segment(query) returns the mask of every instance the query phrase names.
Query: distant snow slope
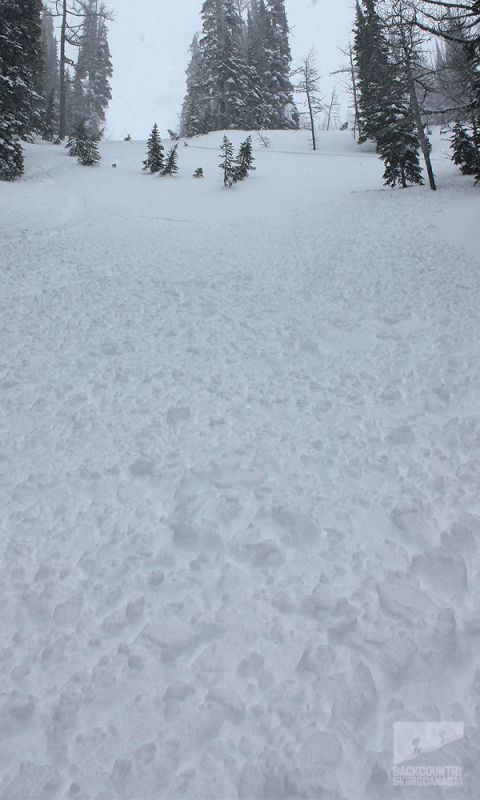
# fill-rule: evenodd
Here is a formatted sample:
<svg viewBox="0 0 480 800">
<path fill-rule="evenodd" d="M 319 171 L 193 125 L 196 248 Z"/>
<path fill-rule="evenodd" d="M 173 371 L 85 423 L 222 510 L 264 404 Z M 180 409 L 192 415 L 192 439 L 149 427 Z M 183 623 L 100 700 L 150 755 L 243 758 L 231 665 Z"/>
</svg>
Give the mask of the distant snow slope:
<svg viewBox="0 0 480 800">
<path fill-rule="evenodd" d="M 447 161 L 441 140 L 435 140 L 436 195 L 425 188 L 382 190 L 380 163 L 370 148 L 358 148 L 347 133 L 321 136 L 319 153 L 311 153 L 305 133 L 274 133 L 268 152 L 256 145 L 256 174 L 227 192 L 217 166 L 221 133 L 180 146 L 181 176 L 171 180 L 141 173 L 145 143 L 105 143 L 100 168 L 81 168 L 59 148 L 43 144 L 27 146 L 27 177 L 15 185 L 0 185 L 1 264 L 0 323 L 0 444 L 2 625 L 0 635 L 0 799 L 308 798 L 362 800 L 394 798 L 477 798 L 480 794 L 480 419 L 480 264 L 476 248 L 480 195 Z M 435 763 L 464 766 L 464 787 L 393 791 L 393 722 L 451 720 L 465 723 L 465 740 L 448 745 Z M 206 171 L 203 181 L 190 177 L 198 165 Z"/>
</svg>

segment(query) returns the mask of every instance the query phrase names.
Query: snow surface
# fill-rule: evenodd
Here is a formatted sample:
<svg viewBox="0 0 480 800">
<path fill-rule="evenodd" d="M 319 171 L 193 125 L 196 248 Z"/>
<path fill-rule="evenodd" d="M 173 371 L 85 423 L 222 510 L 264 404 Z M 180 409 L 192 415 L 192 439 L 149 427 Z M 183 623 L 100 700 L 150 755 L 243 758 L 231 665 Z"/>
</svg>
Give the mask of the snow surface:
<svg viewBox="0 0 480 800">
<path fill-rule="evenodd" d="M 145 143 L 104 143 L 102 166 L 84 169 L 54 145 L 27 145 L 27 174 L 18 184 L 0 186 L 1 262 L 0 320 L 2 620 L 0 650 L 0 796 L 1 800 L 199 798 L 458 799 L 480 797 L 480 359 L 478 226 L 480 195 L 450 164 L 437 135 L 434 153 L 439 189 L 382 190 L 381 165 L 369 147 L 358 148 L 348 133 L 322 134 L 317 155 L 309 151 L 306 133 L 274 133 L 269 152 L 256 145 L 257 173 L 231 191 L 223 190 L 217 162 L 221 133 L 180 148 L 180 177 L 163 179 L 141 173 Z M 466 736 L 442 755 L 464 768 L 464 787 L 393 790 L 392 723 L 401 720 L 455 720 L 465 722 Z M 197 165 L 205 169 L 204 181 L 190 178 Z"/>
</svg>

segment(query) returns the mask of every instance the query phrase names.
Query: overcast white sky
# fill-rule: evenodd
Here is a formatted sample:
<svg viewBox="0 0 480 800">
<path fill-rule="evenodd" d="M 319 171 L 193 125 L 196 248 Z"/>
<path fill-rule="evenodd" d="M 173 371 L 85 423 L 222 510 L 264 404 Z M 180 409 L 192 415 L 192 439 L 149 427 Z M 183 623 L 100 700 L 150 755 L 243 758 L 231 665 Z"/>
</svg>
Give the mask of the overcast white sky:
<svg viewBox="0 0 480 800">
<path fill-rule="evenodd" d="M 153 123 L 157 121 L 163 134 L 169 128 L 177 128 L 178 116 L 185 89 L 185 72 L 188 62 L 188 49 L 194 33 L 200 29 L 200 12 L 203 0 L 107 0 L 107 6 L 114 12 L 115 20 L 110 25 L 110 41 L 114 65 L 113 98 L 109 113 L 107 134 L 113 138 L 120 138 L 129 133 L 135 138 L 145 139 Z M 292 30 L 292 49 L 295 62 L 313 45 L 316 49 L 318 66 L 323 76 L 322 87 L 324 94 L 329 94 L 333 80 L 328 74 L 338 68 L 343 59 L 336 46 L 345 46 L 350 39 L 353 17 L 353 0 L 287 0 L 287 9 Z"/>
</svg>

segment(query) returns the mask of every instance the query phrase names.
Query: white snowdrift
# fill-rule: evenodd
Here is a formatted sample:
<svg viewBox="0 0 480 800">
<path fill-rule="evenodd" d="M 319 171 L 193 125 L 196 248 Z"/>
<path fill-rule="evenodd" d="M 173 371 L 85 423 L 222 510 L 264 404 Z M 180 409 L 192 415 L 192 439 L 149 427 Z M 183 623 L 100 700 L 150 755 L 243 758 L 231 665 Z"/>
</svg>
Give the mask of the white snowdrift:
<svg viewBox="0 0 480 800">
<path fill-rule="evenodd" d="M 324 134 L 314 155 L 305 133 L 273 133 L 271 150 L 255 144 L 257 173 L 231 191 L 223 190 L 218 164 L 219 133 L 180 146 L 180 177 L 164 180 L 141 172 L 145 143 L 104 143 L 100 168 L 81 168 L 54 145 L 27 146 L 27 176 L 15 185 L 0 185 L 1 267 L 0 319 L 2 624 L 0 648 L 0 795 L 1 799 L 316 798 L 363 800 L 478 797 L 480 752 L 480 419 L 480 266 L 477 248 L 480 194 L 454 170 L 437 135 L 434 152 L 439 188 L 382 189 L 382 168 L 371 148 L 359 148 L 347 133 Z M 463 786 L 426 790 L 392 787 L 394 721 L 455 720 L 465 723 L 465 738 L 448 746 L 439 763 L 463 765 Z M 190 176 L 199 165 L 207 176 L 197 182 Z"/>
</svg>

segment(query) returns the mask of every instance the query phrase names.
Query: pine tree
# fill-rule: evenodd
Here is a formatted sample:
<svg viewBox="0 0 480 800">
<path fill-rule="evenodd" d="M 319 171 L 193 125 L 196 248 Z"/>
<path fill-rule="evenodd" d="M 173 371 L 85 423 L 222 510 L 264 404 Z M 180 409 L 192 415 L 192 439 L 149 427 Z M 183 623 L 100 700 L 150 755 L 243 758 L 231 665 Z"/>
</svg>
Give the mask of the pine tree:
<svg viewBox="0 0 480 800">
<path fill-rule="evenodd" d="M 58 105 L 59 73 L 59 67 L 56 38 L 55 38 L 53 17 L 50 10 L 44 5 L 41 20 L 41 46 L 43 65 L 40 84 L 40 91 L 42 102 L 40 132 L 43 138 L 50 142 L 53 138 L 57 127 Z"/>
<path fill-rule="evenodd" d="M 198 167 L 200 168 L 196 168 L 193 174 L 193 177 L 196 178 L 203 178 L 204 176 L 204 172 L 202 167 Z"/>
<path fill-rule="evenodd" d="M 445 40 L 443 61 L 437 74 L 439 85 L 443 98 L 446 107 L 459 106 L 463 104 L 467 106 L 472 102 L 474 91 L 474 73 L 468 51 L 469 33 L 467 21 L 462 13 L 448 9 L 447 18 L 446 40 Z"/>
<path fill-rule="evenodd" d="M 173 176 L 178 173 L 179 170 L 177 160 L 178 162 L 178 145 L 176 144 L 171 148 L 167 154 L 165 161 L 165 165 L 162 171 L 162 176 Z"/>
<path fill-rule="evenodd" d="M 100 162 L 100 155 L 97 141 L 92 136 L 92 134 L 87 131 L 83 139 L 79 139 L 77 147 L 77 158 L 79 163 L 84 166 L 93 166 Z"/>
<path fill-rule="evenodd" d="M 268 59 L 264 94 L 268 98 L 267 102 L 271 108 L 270 128 L 295 129 L 299 127 L 299 116 L 294 101 L 294 92 L 290 77 L 292 59 L 289 41 L 289 30 L 285 5 L 285 0 L 267 0 L 266 7 L 268 21 L 264 45 Z"/>
<path fill-rule="evenodd" d="M 202 59 L 202 77 L 198 92 L 204 100 L 204 114 L 201 128 L 202 132 L 227 128 L 242 127 L 248 111 L 248 101 L 251 91 L 250 79 L 251 75 L 246 60 L 243 45 L 243 23 L 234 0 L 205 0 L 202 10 L 203 29 L 200 44 Z"/>
<path fill-rule="evenodd" d="M 204 98 L 202 92 L 203 68 L 203 57 L 199 45 L 197 36 L 195 35 L 190 48 L 191 55 L 191 59 L 186 73 L 187 77 L 187 92 L 184 101 L 181 114 L 181 135 L 189 137 L 205 132 L 205 113 Z"/>
<path fill-rule="evenodd" d="M 378 143 L 385 127 L 384 112 L 388 110 L 389 95 L 392 84 L 392 69 L 389 61 L 388 42 L 379 16 L 376 10 L 375 0 L 362 0 L 363 5 L 357 0 L 356 9 L 355 44 L 355 60 L 357 68 L 359 88 L 359 123 L 361 133 L 359 139 L 361 143 L 370 139 Z"/>
<path fill-rule="evenodd" d="M 473 85 L 472 89 L 473 101 L 472 121 L 473 135 L 473 141 L 478 157 L 477 169 L 475 185 L 480 186 L 480 36 L 477 40 L 470 43 L 468 47 L 468 53 L 473 76 Z M 477 0 L 477 21 L 480 26 L 480 0 Z"/>
<path fill-rule="evenodd" d="M 253 123 L 251 127 L 257 129 L 271 129 L 274 124 L 274 119 L 277 112 L 276 105 L 276 100 L 271 90 L 270 74 L 272 50 L 265 44 L 272 41 L 272 35 L 270 23 L 264 0 L 252 0 L 248 11 L 245 38 L 246 59 L 251 71 L 254 90 L 252 108 Z"/>
<path fill-rule="evenodd" d="M 384 184 L 393 187 L 398 184 L 405 189 L 408 183 L 423 185 L 422 172 L 419 161 L 419 143 L 413 119 L 407 106 L 401 100 L 397 105 L 393 105 L 388 108 L 385 120 L 386 127 L 378 143 L 378 151 L 385 165 Z"/>
<path fill-rule="evenodd" d="M 41 46 L 43 61 L 43 68 L 41 78 L 41 88 L 42 106 L 40 132 L 45 141 L 53 141 L 57 126 L 58 104 L 59 69 L 56 38 L 54 32 L 54 26 L 52 14 L 48 8 L 44 5 L 42 14 L 41 27 Z"/>
<path fill-rule="evenodd" d="M 111 96 L 111 91 L 109 81 L 113 73 L 110 52 L 108 42 L 108 33 L 106 22 L 107 13 L 103 3 L 98 9 L 98 0 L 88 0 L 85 11 L 85 16 L 81 30 L 79 52 L 75 72 L 73 97 L 74 115 L 74 121 L 84 120 L 87 130 L 92 137 L 99 140 L 103 133 L 107 109 Z"/>
<path fill-rule="evenodd" d="M 480 166 L 480 157 L 474 144 L 473 137 L 469 135 L 465 127 L 458 121 L 454 127 L 451 141 L 452 155 L 452 160 L 455 165 L 459 167 L 462 175 L 476 175 Z"/>
<path fill-rule="evenodd" d="M 41 48 L 41 7 L 40 0 L 0 0 L 0 179 L 11 181 L 23 173 L 23 155 L 20 140 L 27 138 L 40 127 L 40 121 L 38 83 L 42 71 Z"/>
<path fill-rule="evenodd" d="M 81 152 L 82 143 L 86 141 L 88 137 L 85 124 L 83 120 L 81 120 L 70 134 L 66 146 L 69 156 L 78 157 Z"/>
<path fill-rule="evenodd" d="M 78 155 L 78 160 L 81 165 L 86 166 L 93 166 L 100 162 L 100 155 L 98 147 L 98 142 L 89 138 L 82 144 L 81 149 Z"/>
<path fill-rule="evenodd" d="M 42 138 L 46 141 L 52 142 L 55 137 L 56 122 L 55 101 L 55 94 L 53 90 L 47 99 L 43 114 L 41 129 Z"/>
<path fill-rule="evenodd" d="M 238 154 L 235 160 L 234 169 L 234 178 L 235 182 L 240 181 L 247 177 L 251 171 L 255 171 L 256 168 L 253 165 L 255 160 L 253 156 L 252 138 L 249 135 L 246 140 L 241 143 Z"/>
<path fill-rule="evenodd" d="M 69 136 L 74 131 L 76 123 L 78 119 L 74 113 L 74 80 L 69 70 L 66 68 L 64 82 L 64 117 L 65 133 Z M 59 131 L 60 129 L 60 119 L 59 121 Z"/>
<path fill-rule="evenodd" d="M 155 123 L 147 143 L 147 157 L 143 163 L 143 168 L 145 171 L 149 171 L 153 174 L 162 172 L 165 165 L 164 162 L 164 148 L 161 141 L 157 124 Z"/>
<path fill-rule="evenodd" d="M 355 58 L 358 74 L 359 91 L 360 143 L 370 139 L 376 142 L 378 152 L 385 164 L 384 183 L 393 187 L 398 184 L 403 187 L 410 183 L 423 183 L 419 158 L 420 142 L 414 116 L 411 109 L 407 73 L 411 75 L 412 63 L 403 63 L 405 75 L 399 75 L 401 63 L 399 46 L 396 60 L 391 57 L 387 33 L 376 8 L 376 0 L 356 0 Z"/>
<path fill-rule="evenodd" d="M 225 134 L 223 140 L 221 147 L 221 153 L 220 158 L 222 159 L 219 168 L 223 170 L 224 186 L 227 188 L 231 188 L 236 181 L 236 169 L 234 155 L 233 144 Z"/>
</svg>

